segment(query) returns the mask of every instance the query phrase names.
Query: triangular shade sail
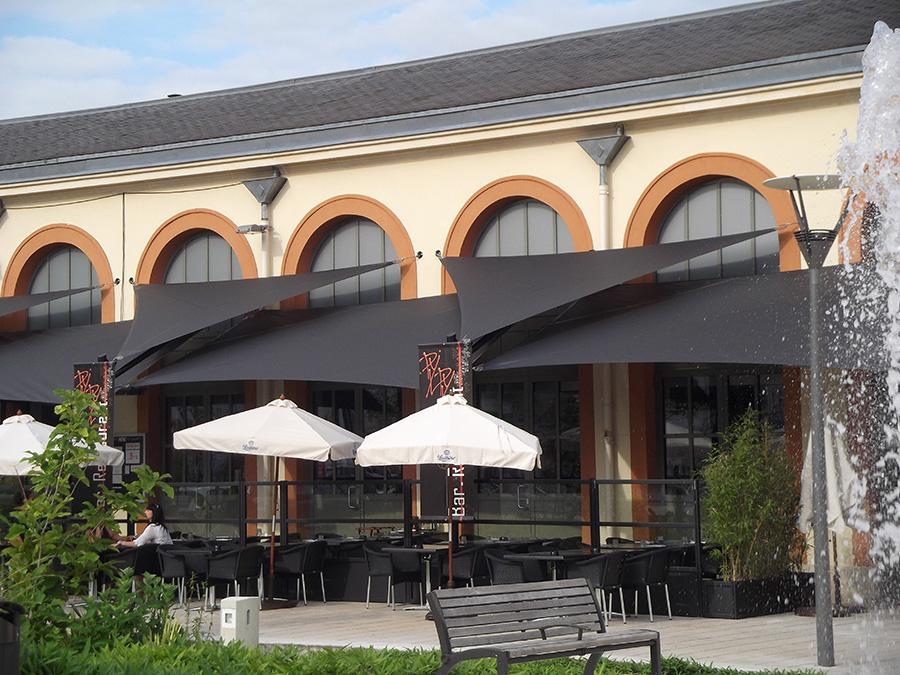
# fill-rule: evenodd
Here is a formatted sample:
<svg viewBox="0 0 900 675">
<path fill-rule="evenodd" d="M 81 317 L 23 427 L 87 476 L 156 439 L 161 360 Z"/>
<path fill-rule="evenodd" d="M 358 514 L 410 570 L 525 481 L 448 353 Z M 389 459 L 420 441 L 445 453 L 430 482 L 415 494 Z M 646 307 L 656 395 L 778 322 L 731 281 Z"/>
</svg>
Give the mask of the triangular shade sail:
<svg viewBox="0 0 900 675">
<path fill-rule="evenodd" d="M 774 231 L 768 230 L 680 242 L 610 250 L 546 255 L 495 257 L 463 257 L 443 258 L 442 262 L 451 277 L 459 295 L 461 318 L 461 336 L 474 340 L 499 329 L 598 292 L 670 266 Z"/>
<path fill-rule="evenodd" d="M 78 294 L 79 293 L 94 290 L 93 286 L 71 289 L 61 290 L 25 295 L 20 295 L 0 297 L 0 316 L 4 316 L 24 309 L 45 303 L 64 297 Z"/>
<path fill-rule="evenodd" d="M 267 405 L 240 412 L 175 432 L 172 445 L 178 449 L 191 449 L 247 455 L 259 455 L 320 461 L 351 459 L 363 438 L 347 430 L 300 408 L 291 401 L 283 398 L 271 401 Z"/>
<path fill-rule="evenodd" d="M 6 418 L 0 426 L 0 475 L 25 475 L 32 472 L 34 468 L 25 456 L 27 452 L 37 453 L 42 452 L 46 447 L 54 427 L 34 420 L 31 415 L 21 414 Z M 97 455 L 95 464 L 121 466 L 124 461 L 124 453 L 116 448 L 99 443 L 95 448 Z"/>
<path fill-rule="evenodd" d="M 59 400 L 52 390 L 59 388 L 72 389 L 74 364 L 98 361 L 98 356 L 117 353 L 131 327 L 131 321 L 121 322 L 8 334 L 2 336 L 9 341 L 0 344 L 0 399 L 7 400 L 50 402 Z"/>
<path fill-rule="evenodd" d="M 483 466 L 509 468 L 530 471 L 539 465 L 541 447 L 537 437 L 507 422 L 471 406 L 459 395 L 448 395 L 438 399 L 436 403 L 367 436 L 357 450 L 356 463 L 361 466 L 376 466 L 406 464 L 412 465 L 427 464 Z"/>
<path fill-rule="evenodd" d="M 459 317 L 456 296 L 450 295 L 349 307 L 325 311 L 316 310 L 299 313 L 307 318 L 288 325 L 257 333 L 243 332 L 239 338 L 219 343 L 132 383 L 138 386 L 166 383 L 255 379 L 349 382 L 413 388 L 418 387 L 419 367 L 417 359 L 417 345 L 443 342 L 448 334 L 457 333 Z"/>
<path fill-rule="evenodd" d="M 117 357 L 117 370 L 124 368 L 147 352 L 168 342 L 215 324 L 246 313 L 348 278 L 386 267 L 395 262 L 383 262 L 362 266 L 265 278 L 195 283 L 139 285 L 135 287 L 136 312 L 131 331 Z"/>
<path fill-rule="evenodd" d="M 484 370 L 585 363 L 672 362 L 735 363 L 805 366 L 809 364 L 809 274 L 808 270 L 699 282 L 672 284 L 636 284 L 609 291 L 605 311 L 563 327 L 551 329 L 545 335 L 513 349 L 480 366 Z M 851 303 L 842 302 L 840 287 L 842 269 L 835 267 L 822 269 L 820 281 L 823 322 L 820 345 L 821 362 L 824 367 L 879 370 L 885 367 L 882 324 L 865 319 L 865 312 L 857 311 L 858 316 L 837 316 L 838 306 L 856 311 Z M 602 308 L 604 293 L 591 301 Z"/>
</svg>

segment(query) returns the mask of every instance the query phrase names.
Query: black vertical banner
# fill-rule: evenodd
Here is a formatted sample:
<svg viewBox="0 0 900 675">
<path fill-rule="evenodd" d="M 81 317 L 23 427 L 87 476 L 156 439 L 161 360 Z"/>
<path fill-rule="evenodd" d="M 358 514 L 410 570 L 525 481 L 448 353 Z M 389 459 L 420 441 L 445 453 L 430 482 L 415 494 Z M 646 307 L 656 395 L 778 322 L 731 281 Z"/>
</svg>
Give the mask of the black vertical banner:
<svg viewBox="0 0 900 675">
<path fill-rule="evenodd" d="M 106 445 L 112 445 L 112 424 L 114 379 L 111 365 L 108 360 L 74 365 L 74 389 L 90 394 L 95 400 L 106 408 L 106 415 L 89 419 L 89 423 L 97 428 L 100 436 L 100 442 Z M 87 467 L 87 475 L 92 484 L 102 483 L 108 485 L 112 484 L 112 472 L 110 467 L 103 465 Z"/>
<path fill-rule="evenodd" d="M 419 379 L 419 407 L 423 408 L 433 404 L 442 396 L 456 393 L 464 396 L 469 403 L 473 403 L 474 392 L 470 364 L 470 346 L 467 341 L 420 345 L 418 349 Z M 447 468 L 437 465 L 422 465 L 420 469 L 422 488 L 420 499 L 422 520 L 445 520 L 448 515 L 448 503 L 455 521 L 471 519 L 470 497 L 474 497 L 474 473 L 462 466 L 454 466 L 451 470 L 451 484 L 452 496 L 448 494 Z"/>
</svg>

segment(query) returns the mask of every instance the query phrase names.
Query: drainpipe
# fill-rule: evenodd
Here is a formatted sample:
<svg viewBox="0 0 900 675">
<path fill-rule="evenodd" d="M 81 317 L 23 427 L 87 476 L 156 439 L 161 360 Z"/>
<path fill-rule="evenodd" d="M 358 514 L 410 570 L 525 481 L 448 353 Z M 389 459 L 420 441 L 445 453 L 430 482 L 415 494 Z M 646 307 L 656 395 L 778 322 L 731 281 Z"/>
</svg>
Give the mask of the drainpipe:
<svg viewBox="0 0 900 675">
<path fill-rule="evenodd" d="M 243 185 L 250 191 L 260 204 L 261 213 L 259 226 L 239 226 L 238 231 L 245 234 L 261 233 L 262 277 L 272 277 L 272 265 L 274 237 L 269 218 L 269 207 L 285 184 L 287 179 L 283 177 L 277 167 L 272 167 L 273 175 L 268 178 L 257 180 L 244 181 Z"/>
<path fill-rule="evenodd" d="M 274 236 L 269 215 L 269 207 L 287 182 L 277 167 L 272 167 L 272 176 L 264 179 L 244 181 L 243 184 L 260 203 L 260 222 L 256 224 L 238 226 L 237 232 L 251 236 L 257 233 L 261 235 L 260 248 L 262 263 L 261 277 L 273 277 L 273 260 Z M 256 381 L 257 404 L 264 404 L 280 395 L 275 390 L 279 388 L 283 389 L 283 384 L 269 381 Z M 268 459 L 260 457 L 257 464 L 259 475 L 267 476 L 271 469 Z M 266 500 L 259 503 L 274 503 L 270 496 L 266 496 Z M 271 515 L 274 523 L 276 512 Z M 273 526 L 272 537 L 275 534 Z M 260 498 L 265 497 L 261 493 Z M 279 477 L 275 476 L 276 482 Z"/>
<path fill-rule="evenodd" d="M 611 218 L 611 192 L 608 179 L 609 167 L 629 138 L 625 133 L 623 125 L 618 124 L 614 135 L 577 141 L 580 146 L 599 167 L 599 185 L 600 211 L 598 247 L 601 251 L 613 248 Z M 618 478 L 618 459 L 614 444 L 615 413 L 613 407 L 613 369 L 609 363 L 594 365 L 594 381 L 601 394 L 599 410 L 595 411 L 602 426 L 602 447 L 599 454 L 600 465 L 605 476 L 597 476 L 612 479 Z M 615 520 L 617 513 L 615 496 L 617 491 L 614 486 L 605 486 L 601 494 L 601 519 L 606 520 Z"/>
</svg>

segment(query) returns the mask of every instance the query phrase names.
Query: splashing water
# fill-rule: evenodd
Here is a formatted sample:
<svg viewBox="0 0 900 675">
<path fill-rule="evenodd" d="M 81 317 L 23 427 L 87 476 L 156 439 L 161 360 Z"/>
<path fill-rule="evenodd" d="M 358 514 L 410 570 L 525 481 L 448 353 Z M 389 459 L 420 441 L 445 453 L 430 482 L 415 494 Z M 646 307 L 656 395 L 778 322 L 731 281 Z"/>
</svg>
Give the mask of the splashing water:
<svg viewBox="0 0 900 675">
<path fill-rule="evenodd" d="M 837 160 L 844 182 L 851 194 L 859 196 L 851 210 L 852 220 L 860 224 L 864 262 L 872 262 L 863 271 L 847 272 L 850 277 L 856 276 L 854 294 L 847 300 L 866 306 L 856 313 L 867 321 L 885 324 L 884 348 L 888 368 L 885 380 L 880 385 L 886 392 L 886 403 L 881 411 L 873 402 L 872 382 L 857 387 L 849 406 L 877 420 L 881 427 L 880 447 L 871 449 L 872 455 L 861 463 L 869 464 L 867 486 L 870 491 L 869 521 L 872 540 L 870 552 L 883 590 L 898 599 L 896 579 L 900 565 L 900 373 L 900 30 L 892 30 L 880 21 L 875 26 L 872 39 L 863 56 L 863 74 L 856 142 L 844 141 Z M 842 242 L 845 254 L 850 250 L 846 237 Z"/>
</svg>

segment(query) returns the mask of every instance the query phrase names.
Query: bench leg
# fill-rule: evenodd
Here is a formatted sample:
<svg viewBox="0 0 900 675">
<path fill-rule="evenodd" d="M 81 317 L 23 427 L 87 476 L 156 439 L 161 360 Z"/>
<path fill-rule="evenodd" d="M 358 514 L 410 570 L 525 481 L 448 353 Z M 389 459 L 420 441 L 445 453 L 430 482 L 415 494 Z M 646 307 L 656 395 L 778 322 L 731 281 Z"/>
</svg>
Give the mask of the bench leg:
<svg viewBox="0 0 900 675">
<path fill-rule="evenodd" d="M 601 657 L 603 652 L 598 652 L 591 653 L 587 661 L 584 671 L 584 675 L 593 675 Z"/>
<path fill-rule="evenodd" d="M 508 675 L 509 665 L 508 658 L 505 654 L 497 657 L 497 675 Z"/>
<path fill-rule="evenodd" d="M 662 675 L 660 646 L 659 639 L 650 644 L 651 674 L 652 675 Z"/>
</svg>

